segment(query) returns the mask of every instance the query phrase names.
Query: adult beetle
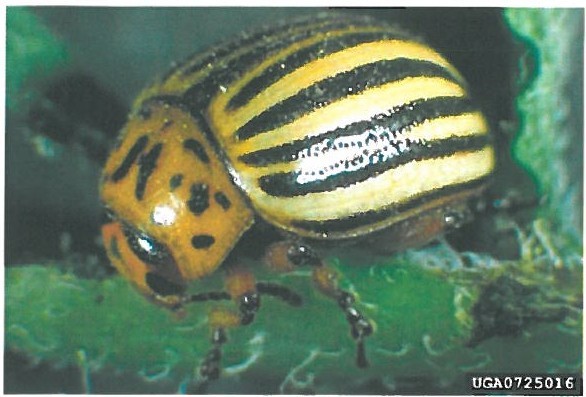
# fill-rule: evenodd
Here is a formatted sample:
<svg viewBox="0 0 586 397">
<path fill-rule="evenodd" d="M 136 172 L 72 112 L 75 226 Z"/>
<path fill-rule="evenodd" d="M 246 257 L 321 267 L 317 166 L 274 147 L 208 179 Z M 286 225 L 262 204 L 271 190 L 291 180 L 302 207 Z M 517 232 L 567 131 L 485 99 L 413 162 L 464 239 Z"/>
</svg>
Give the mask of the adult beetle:
<svg viewBox="0 0 586 397">
<path fill-rule="evenodd" d="M 266 257 L 270 267 L 283 272 L 302 266 L 311 266 L 315 285 L 344 311 L 357 345 L 357 365 L 367 365 L 363 341 L 374 329 L 357 308 L 352 294 L 339 288 L 335 275 L 310 246 L 316 242 L 367 241 L 381 251 L 392 251 L 423 244 L 470 219 L 468 201 L 482 194 L 496 165 L 489 127 L 482 113 L 469 97 L 463 77 L 443 56 L 410 34 L 368 18 L 323 14 L 249 32 L 181 63 L 139 96 L 127 123 L 106 164 L 101 181 L 101 198 L 111 217 L 103 227 L 103 237 L 110 260 L 123 276 L 154 302 L 175 310 L 192 301 L 233 299 L 236 310 L 219 309 L 210 315 L 213 347 L 201 366 L 201 374 L 208 379 L 217 377 L 226 328 L 251 323 L 260 306 L 260 295 L 272 295 L 298 306 L 302 298 L 285 286 L 256 281 L 251 271 L 225 259 L 257 218 L 282 231 L 284 240 L 268 247 Z M 220 270 L 226 271 L 225 290 L 187 295 L 186 284 Z"/>
</svg>

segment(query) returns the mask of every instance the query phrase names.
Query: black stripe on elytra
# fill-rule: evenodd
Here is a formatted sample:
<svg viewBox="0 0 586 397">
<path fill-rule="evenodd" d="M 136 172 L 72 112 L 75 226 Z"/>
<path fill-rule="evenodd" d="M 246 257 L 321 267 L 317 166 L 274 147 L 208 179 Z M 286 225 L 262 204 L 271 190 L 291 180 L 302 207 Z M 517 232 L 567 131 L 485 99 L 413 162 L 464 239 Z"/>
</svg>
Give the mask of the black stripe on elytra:
<svg viewBox="0 0 586 397">
<path fill-rule="evenodd" d="M 173 191 L 179 187 L 181 186 L 183 179 L 183 174 L 181 174 L 180 173 L 172 176 L 169 181 L 169 187 L 171 191 Z"/>
<path fill-rule="evenodd" d="M 334 147 L 336 138 L 361 134 L 368 130 L 385 130 L 388 139 L 392 139 L 407 129 L 425 121 L 441 117 L 447 117 L 474 111 L 476 107 L 468 98 L 456 97 L 438 97 L 427 100 L 420 100 L 394 107 L 385 113 L 372 116 L 367 120 L 360 121 L 320 134 L 269 148 L 251 152 L 241 156 L 239 160 L 250 166 L 264 166 L 284 162 L 288 162 L 297 160 L 301 152 L 320 142 L 330 142 Z"/>
<path fill-rule="evenodd" d="M 195 154 L 202 163 L 208 164 L 210 160 L 208 155 L 202 143 L 195 139 L 190 138 L 183 141 L 183 147 L 188 150 Z"/>
<path fill-rule="evenodd" d="M 297 181 L 300 174 L 300 170 L 291 172 L 266 175 L 259 178 L 259 186 L 267 194 L 278 197 L 289 197 L 300 196 L 311 193 L 331 191 L 337 188 L 344 188 L 363 181 L 409 162 L 437 158 L 446 157 L 458 152 L 468 151 L 472 152 L 482 149 L 490 143 L 489 135 L 479 135 L 463 137 L 453 137 L 441 140 L 423 142 L 413 141 L 404 143 L 407 147 L 400 150 L 395 148 L 401 155 L 384 157 L 381 153 L 374 153 L 350 160 L 345 160 L 353 166 L 362 162 L 366 165 L 353 171 L 344 171 L 343 167 L 334 174 L 322 179 L 301 183 Z"/>
<path fill-rule="evenodd" d="M 319 234 L 341 233 L 350 231 L 365 226 L 371 225 L 405 212 L 411 211 L 422 205 L 448 196 L 454 194 L 477 190 L 488 183 L 489 177 L 486 177 L 462 183 L 444 186 L 409 199 L 405 202 L 389 206 L 383 209 L 360 212 L 343 218 L 319 221 L 303 220 L 295 220 L 291 222 L 293 226 Z"/>
<path fill-rule="evenodd" d="M 221 65 L 212 70 L 208 76 L 194 84 L 184 92 L 182 97 L 185 103 L 189 104 L 190 108 L 195 109 L 206 109 L 211 99 L 218 91 L 222 87 L 229 86 L 233 81 L 241 76 L 244 71 L 259 63 L 272 52 L 276 51 L 286 45 L 279 41 L 270 42 L 264 46 L 257 46 L 237 57 L 227 61 L 225 65 Z"/>
<path fill-rule="evenodd" d="M 228 41 L 220 44 L 207 51 L 206 53 L 196 52 L 184 62 L 171 69 L 164 79 L 165 80 L 178 70 L 184 68 L 181 72 L 181 76 L 188 76 L 198 72 L 205 68 L 208 64 L 213 63 L 239 49 L 250 45 L 275 34 L 283 31 L 283 24 L 262 28 L 254 32 L 242 34 L 234 40 Z"/>
<path fill-rule="evenodd" d="M 218 45 L 204 53 L 199 52 L 195 53 L 184 62 L 177 65 L 168 72 L 164 79 L 165 80 L 178 70 L 183 68 L 181 75 L 185 77 L 203 70 L 209 64 L 214 64 L 220 59 L 228 55 L 237 50 L 250 45 L 277 34 L 287 28 L 290 29 L 299 25 L 305 25 L 307 21 L 302 22 L 304 23 L 295 24 L 285 27 L 281 24 L 262 28 L 254 32 L 241 34 L 238 38 Z"/>
<path fill-rule="evenodd" d="M 349 30 L 345 35 L 329 37 L 315 44 L 300 50 L 283 59 L 278 60 L 266 69 L 260 74 L 251 80 L 227 103 L 227 110 L 233 110 L 243 106 L 254 97 L 284 76 L 309 63 L 319 58 L 365 43 L 390 39 L 397 39 L 403 35 L 395 34 L 392 35 L 388 32 L 364 32 Z"/>
<path fill-rule="evenodd" d="M 218 91 L 222 87 L 229 87 L 233 81 L 239 78 L 247 71 L 251 69 L 272 55 L 286 48 L 295 43 L 312 36 L 321 31 L 328 31 L 336 27 L 343 28 L 347 27 L 347 21 L 332 21 L 329 24 L 322 26 L 315 30 L 305 30 L 274 40 L 265 40 L 259 41 L 259 45 L 252 47 L 241 55 L 229 60 L 213 69 L 207 77 L 194 84 L 183 94 L 183 100 L 193 109 L 206 109 L 210 100 Z"/>
<path fill-rule="evenodd" d="M 136 141 L 125 157 L 121 164 L 119 166 L 114 172 L 111 177 L 111 181 L 117 182 L 123 178 L 127 175 L 131 167 L 134 163 L 140 154 L 146 146 L 148 142 L 148 138 L 145 134 L 136 140 Z"/>
<path fill-rule="evenodd" d="M 200 216 L 209 206 L 209 189 L 207 185 L 203 183 L 196 183 L 191 185 L 190 190 L 190 197 L 187 203 L 189 210 L 194 214 Z"/>
<path fill-rule="evenodd" d="M 454 77 L 444 68 L 431 62 L 401 58 L 393 60 L 382 60 L 359 66 L 351 70 L 340 73 L 317 82 L 301 90 L 294 95 L 274 105 L 251 119 L 236 131 L 235 136 L 240 140 L 245 140 L 261 133 L 273 130 L 292 122 L 300 117 L 328 104 L 379 86 L 409 77 L 433 76 L 455 81 Z M 380 100 L 391 100 L 388 98 L 381 98 Z M 426 94 L 422 92 L 422 97 Z"/>
<path fill-rule="evenodd" d="M 166 81 L 180 71 L 181 77 L 186 77 L 199 72 L 208 67 L 209 64 L 216 64 L 222 58 L 241 48 L 249 45 L 260 39 L 263 35 L 267 34 L 267 29 L 264 29 L 251 34 L 241 34 L 235 39 L 222 42 L 204 51 L 196 51 L 182 61 L 176 63 L 167 71 L 162 80 Z"/>
<path fill-rule="evenodd" d="M 225 210 L 227 210 L 231 207 L 231 203 L 227 196 L 222 192 L 215 192 L 214 197 L 215 201 Z"/>
<path fill-rule="evenodd" d="M 147 183 L 149 178 L 156 167 L 156 164 L 162 150 L 163 144 L 159 143 L 154 145 L 149 152 L 140 156 L 138 163 L 139 168 L 138 173 L 135 191 L 135 196 L 138 200 L 142 200 L 143 198 Z"/>
<path fill-rule="evenodd" d="M 349 20 L 341 21 L 337 19 L 319 18 L 302 18 L 296 21 L 281 23 L 275 25 L 269 26 L 247 33 L 242 34 L 234 40 L 228 41 L 217 46 L 210 50 L 204 55 L 196 54 L 189 60 L 171 70 L 165 78 L 165 79 L 181 68 L 185 68 L 180 74 L 185 77 L 198 72 L 206 68 L 208 64 L 217 64 L 217 61 L 242 48 L 248 47 L 252 50 L 259 47 L 265 49 L 266 53 L 264 58 L 268 57 L 268 51 L 282 49 L 311 35 L 317 33 L 348 26 Z M 353 21 L 356 24 L 364 24 L 368 23 L 364 18 Z M 235 63 L 243 63 L 243 58 L 238 58 L 239 60 Z M 193 63 L 188 66 L 191 61 Z"/>
<path fill-rule="evenodd" d="M 193 109 L 202 109 L 206 108 L 210 100 L 218 91 L 220 87 L 227 87 L 235 80 L 239 78 L 245 71 L 250 69 L 261 62 L 272 54 L 311 34 L 310 32 L 302 32 L 302 33 L 291 35 L 279 40 L 257 40 L 257 44 L 252 46 L 242 54 L 223 63 L 214 62 L 217 66 L 203 79 L 192 85 L 183 95 L 184 101 Z"/>
<path fill-rule="evenodd" d="M 202 234 L 198 235 L 194 235 L 191 240 L 191 242 L 192 246 L 196 249 L 207 249 L 212 246 L 215 242 L 215 238 L 213 236 L 205 234 Z"/>
</svg>

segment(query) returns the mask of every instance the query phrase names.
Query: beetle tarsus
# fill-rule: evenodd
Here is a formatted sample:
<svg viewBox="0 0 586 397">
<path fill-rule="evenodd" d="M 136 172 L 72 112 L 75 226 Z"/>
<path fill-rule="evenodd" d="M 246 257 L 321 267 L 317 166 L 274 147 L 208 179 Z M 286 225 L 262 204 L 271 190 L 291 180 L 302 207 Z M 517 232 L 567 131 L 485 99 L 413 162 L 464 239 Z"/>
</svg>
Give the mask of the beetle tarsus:
<svg viewBox="0 0 586 397">
<path fill-rule="evenodd" d="M 199 369 L 199 373 L 205 382 L 217 379 L 220 374 L 220 363 L 222 354 L 221 351 L 221 346 L 227 341 L 227 337 L 224 328 L 217 328 L 213 331 L 211 339 L 213 347 L 206 355 Z"/>
<path fill-rule="evenodd" d="M 368 361 L 366 357 L 364 342 L 364 338 L 369 336 L 373 333 L 373 328 L 370 322 L 364 316 L 361 312 L 354 307 L 355 297 L 347 291 L 340 290 L 338 294 L 338 304 L 344 311 L 346 315 L 346 318 L 351 327 L 351 335 L 356 340 L 357 346 L 357 357 L 356 362 L 358 367 L 363 368 L 368 367 Z"/>
<path fill-rule="evenodd" d="M 360 338 L 357 342 L 357 352 L 356 365 L 360 368 L 365 368 L 369 366 L 368 360 L 367 360 L 365 351 L 364 340 Z"/>
</svg>

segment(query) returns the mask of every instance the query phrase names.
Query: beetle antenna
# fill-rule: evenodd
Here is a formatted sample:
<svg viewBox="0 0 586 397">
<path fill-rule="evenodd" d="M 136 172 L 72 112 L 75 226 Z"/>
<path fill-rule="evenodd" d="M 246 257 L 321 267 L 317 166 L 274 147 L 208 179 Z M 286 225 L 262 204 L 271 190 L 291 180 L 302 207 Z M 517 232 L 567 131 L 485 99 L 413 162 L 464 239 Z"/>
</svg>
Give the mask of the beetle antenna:
<svg viewBox="0 0 586 397">
<path fill-rule="evenodd" d="M 225 300 L 229 300 L 231 299 L 230 295 L 226 292 L 222 291 L 211 291 L 207 292 L 189 295 L 184 297 L 182 302 L 183 304 L 195 302 L 216 301 Z"/>
</svg>

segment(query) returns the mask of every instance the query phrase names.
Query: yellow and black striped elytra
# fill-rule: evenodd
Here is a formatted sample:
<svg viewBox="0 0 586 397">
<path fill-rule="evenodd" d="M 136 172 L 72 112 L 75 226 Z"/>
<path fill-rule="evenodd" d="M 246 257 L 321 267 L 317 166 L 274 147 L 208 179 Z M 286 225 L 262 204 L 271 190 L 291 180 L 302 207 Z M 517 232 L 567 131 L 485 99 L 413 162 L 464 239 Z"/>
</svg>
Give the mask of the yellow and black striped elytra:
<svg viewBox="0 0 586 397">
<path fill-rule="evenodd" d="M 486 119 L 470 97 L 463 77 L 443 56 L 409 33 L 368 18 L 336 15 L 327 15 L 286 22 L 245 34 L 177 64 L 164 77 L 139 95 L 132 113 L 104 169 L 101 185 L 101 200 L 114 215 L 102 231 L 110 256 L 114 265 L 146 295 L 167 306 L 177 307 L 185 298 L 179 294 L 186 282 L 214 273 L 255 219 L 262 218 L 295 239 L 340 240 L 365 239 L 389 231 L 387 248 L 398 248 L 427 241 L 451 227 L 454 212 L 463 211 L 467 200 L 482 193 L 494 169 L 494 151 Z M 230 296 L 250 296 L 243 285 L 254 285 L 243 281 L 227 283 Z M 358 340 L 369 333 L 364 318 L 358 316 L 351 325 Z M 340 293 L 335 286 L 321 286 L 333 296 Z M 355 312 L 353 304 L 340 305 L 343 310 Z"/>
</svg>

